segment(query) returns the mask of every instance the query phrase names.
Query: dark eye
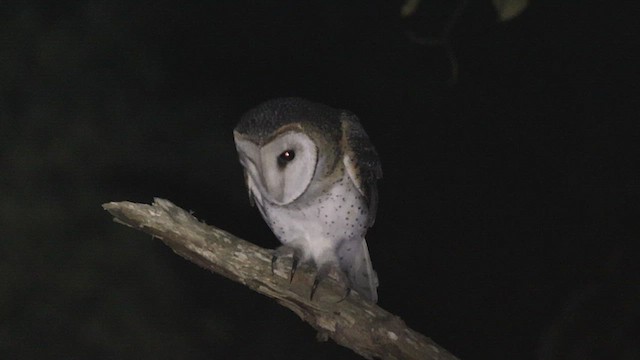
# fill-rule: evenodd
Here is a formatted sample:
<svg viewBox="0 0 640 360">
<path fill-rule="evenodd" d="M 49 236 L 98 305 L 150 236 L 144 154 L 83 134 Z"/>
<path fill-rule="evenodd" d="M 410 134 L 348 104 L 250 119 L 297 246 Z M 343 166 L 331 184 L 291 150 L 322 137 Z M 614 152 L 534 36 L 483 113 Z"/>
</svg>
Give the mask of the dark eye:
<svg viewBox="0 0 640 360">
<path fill-rule="evenodd" d="M 292 150 L 286 150 L 279 155 L 277 159 L 278 164 L 281 168 L 285 166 L 291 161 L 295 158 L 295 152 Z"/>
</svg>

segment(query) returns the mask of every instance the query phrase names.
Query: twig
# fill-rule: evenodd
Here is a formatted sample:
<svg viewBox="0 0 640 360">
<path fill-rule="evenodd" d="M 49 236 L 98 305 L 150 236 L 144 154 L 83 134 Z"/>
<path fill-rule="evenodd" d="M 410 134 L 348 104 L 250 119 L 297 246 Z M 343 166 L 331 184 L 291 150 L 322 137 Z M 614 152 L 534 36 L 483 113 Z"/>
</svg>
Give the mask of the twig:
<svg viewBox="0 0 640 360">
<path fill-rule="evenodd" d="M 333 279 L 321 282 L 314 299 L 309 299 L 310 285 L 313 281 L 314 270 L 306 266 L 301 266 L 296 273 L 293 282 L 289 283 L 285 264 L 279 264 L 272 274 L 271 261 L 272 250 L 261 248 L 222 230 L 202 223 L 186 211 L 167 200 L 156 198 L 151 205 L 128 202 L 112 202 L 101 205 L 114 216 L 116 222 L 144 231 L 161 240 L 179 255 L 205 268 L 245 285 L 255 291 L 273 298 L 281 304 L 294 312 L 318 331 L 318 339 L 325 340 L 330 337 L 339 344 L 349 348 L 366 358 L 399 359 L 433 359 L 452 360 L 457 358 L 426 337 L 410 329 L 400 318 L 361 298 L 357 293 L 353 292 L 344 300 L 345 288 Z"/>
<path fill-rule="evenodd" d="M 445 25 L 439 37 L 427 36 L 421 37 L 410 31 L 407 32 L 408 37 L 414 42 L 422 45 L 436 47 L 441 46 L 444 50 L 450 63 L 451 71 L 451 77 L 447 82 L 449 86 L 453 86 L 458 82 L 459 76 L 459 63 L 453 47 L 451 37 L 453 29 L 469 4 L 469 0 L 460 0 Z M 407 2 L 412 10 L 406 16 L 413 14 L 418 5 L 418 4 L 413 1 L 407 1 Z"/>
</svg>

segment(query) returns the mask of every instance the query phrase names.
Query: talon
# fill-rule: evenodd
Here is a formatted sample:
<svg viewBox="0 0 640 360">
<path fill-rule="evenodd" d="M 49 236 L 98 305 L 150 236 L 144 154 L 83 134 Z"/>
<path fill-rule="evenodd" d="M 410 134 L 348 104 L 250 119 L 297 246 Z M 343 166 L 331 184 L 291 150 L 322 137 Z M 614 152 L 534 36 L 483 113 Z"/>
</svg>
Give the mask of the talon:
<svg viewBox="0 0 640 360">
<path fill-rule="evenodd" d="M 314 280 L 313 284 L 311 288 L 310 297 L 310 301 L 312 301 L 315 293 L 317 289 L 318 285 L 320 281 L 320 279 L 317 275 Z"/>
<path fill-rule="evenodd" d="M 337 303 L 341 303 L 343 301 L 347 299 L 351 292 L 351 288 L 349 287 L 347 287 L 345 294 L 338 302 L 337 300 Z"/>
<path fill-rule="evenodd" d="M 285 246 L 281 246 L 272 252 L 271 265 L 271 270 L 272 274 L 275 274 L 276 264 L 277 260 L 284 256 L 285 257 L 292 256 L 292 267 L 291 271 L 289 275 L 289 281 L 291 284 L 293 277 L 298 265 L 299 257 L 294 249 L 289 248 Z M 292 251 L 292 255 L 289 255 Z"/>
<path fill-rule="evenodd" d="M 292 259 L 292 265 L 290 273 L 290 277 L 289 282 L 291 283 L 293 279 L 295 273 L 297 269 L 299 261 L 297 257 L 297 256 L 294 255 Z"/>
</svg>

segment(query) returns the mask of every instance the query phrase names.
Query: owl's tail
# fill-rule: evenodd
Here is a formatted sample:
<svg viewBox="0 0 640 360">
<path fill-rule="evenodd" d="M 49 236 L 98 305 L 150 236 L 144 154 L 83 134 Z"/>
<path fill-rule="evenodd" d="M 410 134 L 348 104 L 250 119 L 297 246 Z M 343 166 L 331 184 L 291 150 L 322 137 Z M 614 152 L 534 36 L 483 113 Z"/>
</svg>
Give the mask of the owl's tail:
<svg viewBox="0 0 640 360">
<path fill-rule="evenodd" d="M 338 257 L 341 269 L 347 274 L 352 289 L 356 291 L 362 296 L 376 303 L 378 298 L 377 294 L 378 280 L 377 275 L 373 269 L 367 245 L 365 239 L 355 239 L 345 242 L 342 247 L 338 250 Z"/>
</svg>

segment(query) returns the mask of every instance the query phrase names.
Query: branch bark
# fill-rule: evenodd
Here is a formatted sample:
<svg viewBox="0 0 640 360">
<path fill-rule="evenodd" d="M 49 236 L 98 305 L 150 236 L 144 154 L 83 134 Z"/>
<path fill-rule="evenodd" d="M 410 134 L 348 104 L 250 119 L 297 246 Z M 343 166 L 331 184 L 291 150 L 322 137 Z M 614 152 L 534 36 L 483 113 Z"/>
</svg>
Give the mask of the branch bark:
<svg viewBox="0 0 640 360">
<path fill-rule="evenodd" d="M 256 246 L 229 233 L 199 221 L 188 212 L 167 200 L 156 198 L 151 205 L 128 202 L 112 202 L 101 205 L 114 216 L 114 221 L 143 231 L 161 240 L 179 255 L 205 268 L 245 285 L 253 290 L 270 297 L 291 310 L 317 330 L 319 340 L 333 339 L 336 343 L 349 348 L 366 358 L 399 359 L 432 359 L 451 360 L 458 359 L 427 337 L 412 330 L 399 318 L 352 292 L 343 300 L 345 289 L 341 283 L 332 278 L 321 282 L 313 299 L 309 300 L 309 293 L 314 276 L 314 270 L 308 266 L 300 265 L 291 284 L 287 275 L 290 265 L 278 261 L 273 274 L 271 266 L 272 251 Z"/>
</svg>

